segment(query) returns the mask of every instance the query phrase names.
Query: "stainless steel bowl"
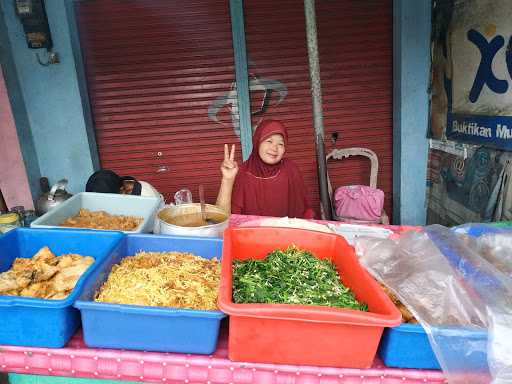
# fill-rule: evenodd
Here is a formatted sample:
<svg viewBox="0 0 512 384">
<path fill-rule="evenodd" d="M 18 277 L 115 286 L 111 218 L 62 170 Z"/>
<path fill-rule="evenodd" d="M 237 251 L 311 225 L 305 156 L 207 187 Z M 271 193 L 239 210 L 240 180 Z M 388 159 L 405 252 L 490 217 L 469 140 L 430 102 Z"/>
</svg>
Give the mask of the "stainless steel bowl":
<svg viewBox="0 0 512 384">
<path fill-rule="evenodd" d="M 208 222 L 205 226 L 202 222 L 200 203 L 191 203 L 172 206 L 167 206 L 158 211 L 156 219 L 154 232 L 162 234 L 184 235 L 210 237 L 222 237 L 223 233 L 229 222 L 229 215 L 222 209 L 215 205 L 205 204 L 206 216 Z M 195 226 L 188 226 L 193 223 Z"/>
</svg>

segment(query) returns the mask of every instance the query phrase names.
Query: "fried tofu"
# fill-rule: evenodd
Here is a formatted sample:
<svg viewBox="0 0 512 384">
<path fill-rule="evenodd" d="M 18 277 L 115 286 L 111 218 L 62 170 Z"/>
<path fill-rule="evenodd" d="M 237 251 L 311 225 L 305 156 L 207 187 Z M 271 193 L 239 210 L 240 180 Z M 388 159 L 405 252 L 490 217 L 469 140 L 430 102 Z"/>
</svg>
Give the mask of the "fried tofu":
<svg viewBox="0 0 512 384">
<path fill-rule="evenodd" d="M 0 294 L 8 294 L 6 293 L 14 290 L 17 290 L 19 286 L 17 282 L 15 273 L 13 271 L 9 270 L 0 274 Z"/>
<path fill-rule="evenodd" d="M 16 258 L 13 263 L 11 269 L 0 274 L 0 295 L 12 295 L 52 299 L 64 299 L 72 290 L 81 276 L 94 261 L 93 257 L 74 254 L 67 254 L 60 256 L 53 254 L 49 248 L 45 246 L 40 249 L 32 258 Z"/>
<path fill-rule="evenodd" d="M 94 259 L 90 257 L 81 257 L 81 258 L 72 262 L 72 264 L 67 267 L 60 270 L 55 276 L 53 280 L 53 287 L 54 291 L 59 292 L 63 292 L 72 290 L 81 276 L 89 266 L 93 263 Z"/>
</svg>

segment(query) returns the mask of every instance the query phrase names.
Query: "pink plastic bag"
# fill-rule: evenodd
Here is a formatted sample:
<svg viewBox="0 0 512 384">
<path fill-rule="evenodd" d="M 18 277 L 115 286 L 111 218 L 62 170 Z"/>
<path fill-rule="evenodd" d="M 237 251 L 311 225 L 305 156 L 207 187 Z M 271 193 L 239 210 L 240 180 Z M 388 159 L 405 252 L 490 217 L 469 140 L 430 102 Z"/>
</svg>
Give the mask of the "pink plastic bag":
<svg viewBox="0 0 512 384">
<path fill-rule="evenodd" d="M 367 221 L 377 221 L 381 216 L 383 208 L 384 198 L 384 193 L 382 190 L 363 185 L 353 185 L 351 186 L 343 186 L 336 189 L 334 197 L 335 211 L 338 217 L 348 218 Z"/>
</svg>

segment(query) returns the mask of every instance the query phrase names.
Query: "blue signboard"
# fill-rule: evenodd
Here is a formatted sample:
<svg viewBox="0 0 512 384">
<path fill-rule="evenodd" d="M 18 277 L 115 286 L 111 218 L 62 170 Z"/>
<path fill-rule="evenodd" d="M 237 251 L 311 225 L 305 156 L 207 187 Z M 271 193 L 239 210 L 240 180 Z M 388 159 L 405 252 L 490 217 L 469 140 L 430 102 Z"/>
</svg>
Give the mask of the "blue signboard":
<svg viewBox="0 0 512 384">
<path fill-rule="evenodd" d="M 501 149 L 512 150 L 512 116 L 494 116 L 462 115 L 456 114 L 448 112 L 447 137 L 451 140 L 484 145 Z"/>
<path fill-rule="evenodd" d="M 432 68 L 430 137 L 438 139 L 446 138 L 452 140 L 502 149 L 512 150 L 512 22 L 511 24 L 512 10 L 509 0 L 439 0 L 434 2 L 432 38 Z"/>
</svg>

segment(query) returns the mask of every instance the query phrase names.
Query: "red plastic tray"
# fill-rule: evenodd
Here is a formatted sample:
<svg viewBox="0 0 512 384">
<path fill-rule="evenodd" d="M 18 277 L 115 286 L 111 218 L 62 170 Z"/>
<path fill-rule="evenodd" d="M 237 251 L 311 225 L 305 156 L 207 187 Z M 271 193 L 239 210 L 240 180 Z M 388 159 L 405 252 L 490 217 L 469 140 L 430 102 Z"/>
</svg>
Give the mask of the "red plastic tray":
<svg viewBox="0 0 512 384">
<path fill-rule="evenodd" d="M 380 287 L 359 263 L 352 248 L 341 236 L 321 232 L 290 228 L 258 227 L 256 228 L 229 228 L 225 231 L 222 261 L 222 267 L 219 300 L 219 308 L 230 315 L 229 338 L 229 358 L 236 361 L 244 361 L 283 364 L 304 364 L 322 366 L 365 368 L 371 366 L 384 327 L 399 325 L 401 318 L 400 313 Z M 261 259 L 275 249 L 285 249 L 292 244 L 310 251 L 318 258 L 329 258 L 334 262 L 344 284 L 352 289 L 358 300 L 368 303 L 369 312 L 317 306 L 274 304 L 234 304 L 232 300 L 232 260 Z"/>
</svg>

